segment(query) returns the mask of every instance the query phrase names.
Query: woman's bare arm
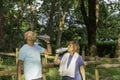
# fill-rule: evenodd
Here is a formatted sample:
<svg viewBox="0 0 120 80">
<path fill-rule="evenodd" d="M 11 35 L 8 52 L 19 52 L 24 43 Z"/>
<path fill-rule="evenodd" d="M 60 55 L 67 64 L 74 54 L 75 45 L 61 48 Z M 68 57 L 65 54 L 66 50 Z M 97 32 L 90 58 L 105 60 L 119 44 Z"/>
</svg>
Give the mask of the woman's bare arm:
<svg viewBox="0 0 120 80">
<path fill-rule="evenodd" d="M 59 54 L 56 54 L 54 60 L 54 64 L 58 65 L 59 63 L 60 65 Z"/>
<path fill-rule="evenodd" d="M 82 80 L 86 80 L 85 73 L 85 69 L 83 64 L 81 67 L 80 65 L 80 71 L 82 76 Z"/>
</svg>

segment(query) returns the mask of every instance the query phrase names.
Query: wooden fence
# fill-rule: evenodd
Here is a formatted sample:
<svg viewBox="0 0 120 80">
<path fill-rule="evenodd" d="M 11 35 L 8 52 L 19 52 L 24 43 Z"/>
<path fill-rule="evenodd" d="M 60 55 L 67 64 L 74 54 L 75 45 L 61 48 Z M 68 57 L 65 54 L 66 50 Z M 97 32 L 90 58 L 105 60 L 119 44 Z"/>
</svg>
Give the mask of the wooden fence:
<svg viewBox="0 0 120 80">
<path fill-rule="evenodd" d="M 17 68 L 16 69 L 18 58 L 17 60 L 18 54 L 18 48 L 16 48 L 16 52 L 14 53 L 8 53 L 0 52 L 0 55 L 5 56 L 12 57 L 10 56 L 15 57 L 16 61 L 16 66 L 12 66 L 2 65 L 0 63 L 0 69 L 8 69 L 9 67 L 13 69 L 15 70 L 13 70 L 5 71 L 7 70 L 3 71 L 5 70 L 0 70 L 0 76 L 15 75 L 16 75 L 17 70 L 16 72 Z"/>
<path fill-rule="evenodd" d="M 101 72 L 98 70 L 102 69 L 115 68 L 120 68 L 120 58 L 98 58 L 98 60 L 102 62 L 102 61 L 106 61 L 110 64 L 102 64 L 96 65 L 95 70 L 95 80 L 100 80 L 99 72 Z M 111 62 L 113 63 L 110 63 Z"/>
<path fill-rule="evenodd" d="M 99 80 L 100 79 L 99 76 L 100 78 L 99 74 L 99 70 L 102 69 L 111 68 L 115 68 L 120 67 L 120 59 L 118 58 L 106 58 L 92 57 L 88 57 L 84 55 L 84 50 L 82 53 L 83 58 L 85 62 L 85 66 L 87 67 L 89 65 L 94 65 L 95 67 L 95 75 L 93 75 L 87 74 L 87 71 L 86 74 L 86 76 L 90 76 L 94 79 L 92 80 Z M 0 68 L 3 68 L 14 67 L 14 70 L 6 71 L 0 71 L 0 76 L 15 75 L 17 74 L 16 68 L 18 59 L 18 50 L 16 47 L 16 52 L 14 53 L 6 53 L 0 52 L 0 55 L 7 56 L 14 56 L 16 59 L 16 66 L 10 66 L 0 65 Z M 46 74 L 49 70 L 49 68 L 51 68 L 55 67 L 54 63 L 49 63 L 48 60 L 49 59 L 53 60 L 54 58 L 54 56 L 43 55 L 42 57 L 42 61 L 43 73 L 43 80 L 46 80 Z M 102 64 L 101 65 L 102 61 L 115 62 L 119 62 L 115 64 Z"/>
<path fill-rule="evenodd" d="M 93 57 L 85 56 L 84 58 L 85 62 L 88 61 L 93 61 L 93 63 L 88 64 L 91 65 L 95 64 L 95 77 L 92 77 L 96 80 L 100 80 L 100 74 L 99 76 L 100 69 L 104 69 L 115 68 L 120 68 L 120 58 L 102 58 L 95 56 L 97 57 Z M 108 62 L 107 64 L 102 64 L 103 61 Z"/>
</svg>

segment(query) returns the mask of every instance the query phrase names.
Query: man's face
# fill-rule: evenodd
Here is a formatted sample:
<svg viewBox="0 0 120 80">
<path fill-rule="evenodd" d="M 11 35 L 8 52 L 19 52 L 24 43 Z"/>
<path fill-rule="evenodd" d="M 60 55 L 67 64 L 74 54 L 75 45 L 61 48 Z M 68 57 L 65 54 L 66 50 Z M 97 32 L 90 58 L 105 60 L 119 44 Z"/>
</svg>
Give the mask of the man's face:
<svg viewBox="0 0 120 80">
<path fill-rule="evenodd" d="M 35 41 L 37 38 L 37 34 L 31 31 L 29 31 L 25 33 L 25 39 L 28 40 Z"/>
</svg>

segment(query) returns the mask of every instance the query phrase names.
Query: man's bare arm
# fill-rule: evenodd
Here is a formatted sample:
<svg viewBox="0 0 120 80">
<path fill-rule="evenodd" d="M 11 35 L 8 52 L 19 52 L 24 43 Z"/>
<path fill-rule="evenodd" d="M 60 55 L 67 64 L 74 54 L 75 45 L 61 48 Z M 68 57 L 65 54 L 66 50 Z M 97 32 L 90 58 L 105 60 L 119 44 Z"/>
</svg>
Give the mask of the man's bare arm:
<svg viewBox="0 0 120 80">
<path fill-rule="evenodd" d="M 22 60 L 18 60 L 17 67 L 17 72 L 18 80 L 22 80 L 22 69 L 23 61 Z"/>
<path fill-rule="evenodd" d="M 42 53 L 48 54 L 46 55 L 51 55 L 52 54 L 52 50 L 50 42 L 47 40 L 45 40 L 47 47 L 47 49 Z"/>
</svg>

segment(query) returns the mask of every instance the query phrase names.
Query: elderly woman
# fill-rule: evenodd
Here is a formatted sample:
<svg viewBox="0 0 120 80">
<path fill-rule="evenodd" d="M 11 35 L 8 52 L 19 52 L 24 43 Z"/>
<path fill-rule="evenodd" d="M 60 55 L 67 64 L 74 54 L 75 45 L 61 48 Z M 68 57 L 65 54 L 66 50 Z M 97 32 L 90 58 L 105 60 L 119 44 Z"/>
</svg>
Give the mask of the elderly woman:
<svg viewBox="0 0 120 80">
<path fill-rule="evenodd" d="M 59 58 L 59 54 L 56 54 L 55 59 L 54 57 L 54 62 L 56 65 L 60 64 L 59 70 L 61 77 L 62 75 L 62 80 L 86 80 L 85 77 L 84 60 L 83 62 L 82 56 L 79 55 L 79 48 L 80 50 L 79 43 L 76 41 L 70 41 L 68 46 L 68 50 L 64 55 Z"/>
</svg>

